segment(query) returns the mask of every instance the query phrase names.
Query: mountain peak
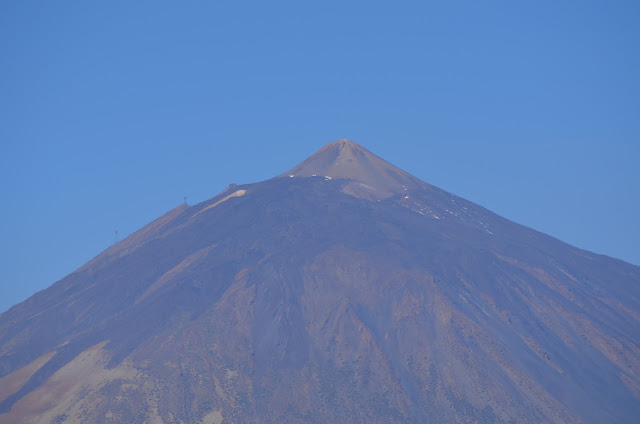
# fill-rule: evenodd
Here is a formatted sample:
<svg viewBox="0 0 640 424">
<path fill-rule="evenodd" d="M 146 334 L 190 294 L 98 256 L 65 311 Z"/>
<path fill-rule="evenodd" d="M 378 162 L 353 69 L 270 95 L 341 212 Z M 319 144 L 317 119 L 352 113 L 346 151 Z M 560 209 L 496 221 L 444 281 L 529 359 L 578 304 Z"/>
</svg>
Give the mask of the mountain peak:
<svg viewBox="0 0 640 424">
<path fill-rule="evenodd" d="M 342 423 L 422 423 L 434 421 L 452 423 L 631 423 L 640 416 L 640 319 L 640 267 L 574 248 L 553 238 L 503 219 L 479 206 L 421 182 L 353 142 L 344 139 L 328 145 L 280 178 L 229 189 L 198 205 L 178 207 L 113 246 L 70 275 L 0 315 L 0 424 L 58 422 L 95 424 L 108 422 L 267 423 L 277 422 Z"/>
<path fill-rule="evenodd" d="M 353 146 L 362 147 L 356 143 L 348 138 L 344 138 L 327 144 L 325 147 L 332 145 L 337 145 L 342 147 L 347 146 Z"/>
<path fill-rule="evenodd" d="M 341 139 L 328 144 L 323 147 L 314 154 L 279 177 L 305 177 L 321 176 L 339 179 L 353 180 L 342 190 L 354 196 L 373 200 L 378 200 L 402 193 L 411 187 L 425 187 L 425 183 L 386 161 L 350 139 Z"/>
</svg>

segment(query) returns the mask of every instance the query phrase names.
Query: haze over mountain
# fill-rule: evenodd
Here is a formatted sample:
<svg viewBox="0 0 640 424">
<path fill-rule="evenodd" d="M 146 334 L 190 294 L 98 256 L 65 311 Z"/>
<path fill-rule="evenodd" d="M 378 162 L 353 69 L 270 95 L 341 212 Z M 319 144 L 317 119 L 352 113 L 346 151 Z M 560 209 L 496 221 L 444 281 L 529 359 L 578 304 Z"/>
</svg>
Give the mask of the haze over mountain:
<svg viewBox="0 0 640 424">
<path fill-rule="evenodd" d="M 640 414 L 640 267 L 585 251 L 507 220 L 483 208 L 415 178 L 348 139 L 330 143 L 294 168 L 266 182 L 234 186 L 198 205 L 177 207 L 102 253 L 65 278 L 0 315 L 0 423 L 105 423 L 134 422 L 175 423 L 368 422 L 446 423 L 455 422 L 502 423 L 633 423 Z"/>
</svg>

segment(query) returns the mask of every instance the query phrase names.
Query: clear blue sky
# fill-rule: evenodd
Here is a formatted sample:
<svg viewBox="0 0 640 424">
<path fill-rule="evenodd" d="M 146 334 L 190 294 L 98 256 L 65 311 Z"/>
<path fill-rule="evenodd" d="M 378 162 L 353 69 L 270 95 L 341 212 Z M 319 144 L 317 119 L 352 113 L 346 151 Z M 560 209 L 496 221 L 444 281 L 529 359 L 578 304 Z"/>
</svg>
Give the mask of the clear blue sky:
<svg viewBox="0 0 640 424">
<path fill-rule="evenodd" d="M 508 218 L 554 236 L 573 245 L 640 264 L 640 3 L 636 1 L 511 1 L 373 2 L 369 1 L 313 2 L 173 1 L 44 2 L 8 1 L 0 2 L 0 232 L 0 312 L 55 282 L 112 244 L 115 228 L 124 237 L 181 202 L 186 195 L 191 205 L 211 197 L 231 183 L 262 181 L 286 170 L 328 142 L 348 137 L 421 179 L 480 204 Z"/>
</svg>

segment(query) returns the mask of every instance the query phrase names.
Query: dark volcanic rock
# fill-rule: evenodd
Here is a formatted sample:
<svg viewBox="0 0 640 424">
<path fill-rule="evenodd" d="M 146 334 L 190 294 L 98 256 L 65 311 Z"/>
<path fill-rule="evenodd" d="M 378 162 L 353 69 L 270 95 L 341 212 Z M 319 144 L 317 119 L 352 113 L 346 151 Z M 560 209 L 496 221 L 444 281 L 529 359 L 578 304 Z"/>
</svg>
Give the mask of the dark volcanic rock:
<svg viewBox="0 0 640 424">
<path fill-rule="evenodd" d="M 497 216 L 487 210 L 416 179 L 348 140 L 332 143 L 284 175 L 261 183 L 233 187 L 200 205 L 178 207 L 114 246 L 59 282 L 0 315 L 0 423 L 153 422 L 178 423 L 367 422 L 448 423 L 635 422 L 640 415 L 640 267 L 581 250 Z"/>
</svg>

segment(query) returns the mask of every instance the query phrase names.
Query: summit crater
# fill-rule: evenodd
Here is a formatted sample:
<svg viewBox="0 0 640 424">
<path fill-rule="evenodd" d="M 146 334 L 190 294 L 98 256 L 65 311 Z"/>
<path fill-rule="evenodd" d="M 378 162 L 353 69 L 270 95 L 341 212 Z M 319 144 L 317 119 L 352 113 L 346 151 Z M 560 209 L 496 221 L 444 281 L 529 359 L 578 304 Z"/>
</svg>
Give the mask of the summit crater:
<svg viewBox="0 0 640 424">
<path fill-rule="evenodd" d="M 344 188 L 344 192 L 359 197 L 371 200 L 380 200 L 395 195 L 403 194 L 408 188 L 425 188 L 429 185 L 386 161 L 355 142 L 348 139 L 343 139 L 327 144 L 314 154 L 279 177 L 300 177 L 323 176 L 338 179 L 350 180 L 352 182 Z"/>
</svg>

